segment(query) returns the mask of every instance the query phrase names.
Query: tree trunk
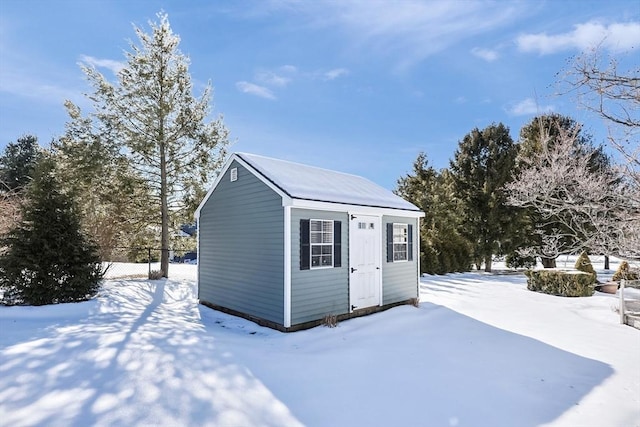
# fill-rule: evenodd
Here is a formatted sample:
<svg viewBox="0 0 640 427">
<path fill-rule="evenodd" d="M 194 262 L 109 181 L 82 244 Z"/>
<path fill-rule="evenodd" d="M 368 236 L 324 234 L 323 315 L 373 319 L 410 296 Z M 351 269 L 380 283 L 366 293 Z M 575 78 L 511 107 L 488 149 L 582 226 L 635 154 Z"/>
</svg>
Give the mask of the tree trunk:
<svg viewBox="0 0 640 427">
<path fill-rule="evenodd" d="M 491 272 L 492 270 L 492 256 L 490 255 L 486 255 L 485 258 L 484 262 L 485 264 L 485 272 Z"/>
<path fill-rule="evenodd" d="M 609 260 L 609 256 L 607 255 L 605 255 L 604 258 L 604 268 L 605 270 L 609 270 L 610 268 Z"/>
<path fill-rule="evenodd" d="M 161 138 L 160 145 L 160 151 L 161 185 L 160 191 L 161 205 L 161 264 L 160 268 L 162 273 L 162 277 L 168 278 L 169 252 L 169 219 L 168 212 L 167 189 L 166 155 L 165 143 Z"/>
<path fill-rule="evenodd" d="M 556 268 L 556 259 L 554 258 L 549 258 L 541 257 L 541 261 L 542 263 L 544 268 Z"/>
</svg>

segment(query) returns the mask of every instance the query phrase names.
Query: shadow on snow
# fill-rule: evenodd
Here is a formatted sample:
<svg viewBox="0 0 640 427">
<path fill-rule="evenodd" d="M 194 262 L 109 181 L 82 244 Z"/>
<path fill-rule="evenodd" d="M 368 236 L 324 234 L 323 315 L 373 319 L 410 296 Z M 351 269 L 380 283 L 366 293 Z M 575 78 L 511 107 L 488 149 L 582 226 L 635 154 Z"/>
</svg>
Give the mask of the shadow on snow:
<svg viewBox="0 0 640 427">
<path fill-rule="evenodd" d="M 344 321 L 336 329 L 320 328 L 285 335 L 198 305 L 190 281 L 118 281 L 96 302 L 78 304 L 71 318 L 11 316 L 11 308 L 0 312 L 3 331 L 14 323 L 19 333 L 3 332 L 0 341 L 0 410 L 7 425 L 228 425 L 480 425 L 532 427 L 553 421 L 580 401 L 614 372 L 609 365 L 555 348 L 537 340 L 499 329 L 441 306 L 423 302 L 419 309 L 404 306 L 366 317 Z"/>
</svg>

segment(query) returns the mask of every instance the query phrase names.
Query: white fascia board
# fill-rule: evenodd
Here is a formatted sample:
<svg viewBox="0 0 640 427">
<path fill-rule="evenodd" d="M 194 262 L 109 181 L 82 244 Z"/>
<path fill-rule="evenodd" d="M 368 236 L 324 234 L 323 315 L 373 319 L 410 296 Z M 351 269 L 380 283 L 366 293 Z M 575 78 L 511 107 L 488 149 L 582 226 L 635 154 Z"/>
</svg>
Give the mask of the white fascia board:
<svg viewBox="0 0 640 427">
<path fill-rule="evenodd" d="M 291 206 L 285 206 L 284 209 L 284 314 L 284 327 L 289 328 L 291 325 L 291 274 L 292 269 L 291 258 L 292 249 L 291 234 Z"/>
<path fill-rule="evenodd" d="M 205 196 L 199 205 L 195 212 L 194 216 L 197 222 L 199 219 L 201 210 L 204 206 L 217 186 L 224 176 L 226 172 L 229 168 L 236 156 L 234 154 L 226 161 L 217 177 L 216 178 Z"/>
<path fill-rule="evenodd" d="M 214 181 L 211 187 L 196 210 L 194 215 L 196 220 L 198 220 L 202 209 L 219 183 L 221 181 L 232 164 L 234 160 L 244 167 L 275 192 L 282 197 L 282 205 L 285 206 L 291 205 L 291 198 L 279 188 L 271 182 L 263 177 L 261 173 L 257 171 L 249 164 L 234 153 L 225 163 L 220 172 Z"/>
<path fill-rule="evenodd" d="M 382 215 L 415 218 L 420 218 L 425 216 L 424 212 L 420 211 L 414 211 L 398 209 L 375 207 L 354 205 L 328 202 L 314 201 L 299 199 L 292 199 L 291 202 L 292 202 L 291 206 L 295 208 L 315 210 L 319 210 L 339 212 L 357 212 L 363 215 L 382 216 Z"/>
</svg>

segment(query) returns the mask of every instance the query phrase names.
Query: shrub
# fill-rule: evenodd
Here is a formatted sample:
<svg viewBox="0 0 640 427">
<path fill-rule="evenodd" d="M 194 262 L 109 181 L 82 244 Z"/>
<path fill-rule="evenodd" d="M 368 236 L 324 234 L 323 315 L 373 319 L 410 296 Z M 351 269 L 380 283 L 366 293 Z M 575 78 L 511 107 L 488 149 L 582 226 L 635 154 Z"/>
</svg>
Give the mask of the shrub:
<svg viewBox="0 0 640 427">
<path fill-rule="evenodd" d="M 593 274 L 595 280 L 597 276 L 595 269 L 593 267 L 586 251 L 583 251 L 578 258 L 575 265 L 575 269 L 586 273 Z"/>
<path fill-rule="evenodd" d="M 505 259 L 505 264 L 508 268 L 512 268 L 516 269 L 521 268 L 525 268 L 529 269 L 535 267 L 536 263 L 536 259 L 535 256 L 526 256 L 522 255 L 517 252 L 514 252 L 507 255 Z"/>
<path fill-rule="evenodd" d="M 527 288 L 532 291 L 553 295 L 570 297 L 591 296 L 594 292 L 595 276 L 591 274 L 582 272 L 566 272 L 555 270 L 529 270 L 524 273 L 528 277 L 527 284 Z"/>
<path fill-rule="evenodd" d="M 612 278 L 613 281 L 621 281 L 622 279 L 629 280 L 640 280 L 640 273 L 631 269 L 629 264 L 626 260 L 620 263 L 618 268 L 614 274 Z"/>
</svg>

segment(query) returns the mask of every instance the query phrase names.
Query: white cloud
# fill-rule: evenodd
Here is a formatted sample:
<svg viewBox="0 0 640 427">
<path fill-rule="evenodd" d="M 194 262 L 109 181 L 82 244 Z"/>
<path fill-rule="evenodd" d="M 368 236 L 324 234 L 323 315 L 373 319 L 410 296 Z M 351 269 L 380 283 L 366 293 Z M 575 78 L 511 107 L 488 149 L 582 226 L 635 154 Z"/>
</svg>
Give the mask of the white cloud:
<svg viewBox="0 0 640 427">
<path fill-rule="evenodd" d="M 262 69 L 255 73 L 255 80 L 267 86 L 278 87 L 285 87 L 291 82 L 297 73 L 297 68 L 292 65 L 285 65 L 273 70 Z"/>
<path fill-rule="evenodd" d="M 348 70 L 344 68 L 337 68 L 328 71 L 323 74 L 323 79 L 329 81 L 334 80 L 340 77 L 345 76 L 349 74 L 349 70 Z"/>
<path fill-rule="evenodd" d="M 279 75 L 271 71 L 260 71 L 255 74 L 255 79 L 259 82 L 268 86 L 283 87 L 287 85 L 291 82 L 291 78 Z"/>
<path fill-rule="evenodd" d="M 518 116 L 539 114 L 553 111 L 555 106 L 549 105 L 543 106 L 539 105 L 537 101 L 532 98 L 527 98 L 510 106 L 505 110 L 511 115 Z"/>
<path fill-rule="evenodd" d="M 495 50 L 480 48 L 475 47 L 471 51 L 471 53 L 475 56 L 480 58 L 488 62 L 491 62 L 496 60 L 499 56 L 497 51 Z"/>
<path fill-rule="evenodd" d="M 345 41 L 344 46 L 352 54 L 370 54 L 389 57 L 395 62 L 397 69 L 402 69 L 421 61 L 460 42 L 495 30 L 510 25 L 521 16 L 527 16 L 531 11 L 518 2 L 468 1 L 461 7 L 461 2 L 446 0 L 429 1 L 419 0 L 385 1 L 357 0 L 342 1 L 328 0 L 303 1 L 277 1 L 261 3 L 265 9 L 289 12 L 295 11 L 298 25 L 314 28 L 320 31 L 329 31 Z"/>
<path fill-rule="evenodd" d="M 276 98 L 272 91 L 269 88 L 252 83 L 244 81 L 240 81 L 236 83 L 237 89 L 244 93 L 249 94 L 268 99 L 275 100 Z"/>
<path fill-rule="evenodd" d="M 98 68 L 105 68 L 111 70 L 113 74 L 117 74 L 125 65 L 125 63 L 120 61 L 113 60 L 107 59 L 101 59 L 86 55 L 81 55 L 80 59 L 84 64 Z"/>
<path fill-rule="evenodd" d="M 537 52 L 543 55 L 574 49 L 584 50 L 600 45 L 607 49 L 616 52 L 625 51 L 640 46 L 640 22 L 614 23 L 606 26 L 598 22 L 593 21 L 582 24 L 575 25 L 573 31 L 552 35 L 546 33 L 530 34 L 524 34 L 519 36 L 516 41 L 519 49 L 525 52 Z"/>
</svg>

